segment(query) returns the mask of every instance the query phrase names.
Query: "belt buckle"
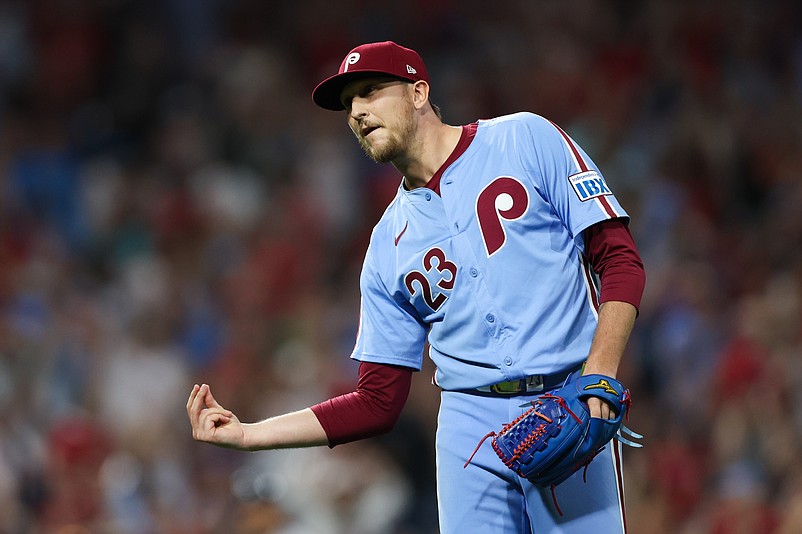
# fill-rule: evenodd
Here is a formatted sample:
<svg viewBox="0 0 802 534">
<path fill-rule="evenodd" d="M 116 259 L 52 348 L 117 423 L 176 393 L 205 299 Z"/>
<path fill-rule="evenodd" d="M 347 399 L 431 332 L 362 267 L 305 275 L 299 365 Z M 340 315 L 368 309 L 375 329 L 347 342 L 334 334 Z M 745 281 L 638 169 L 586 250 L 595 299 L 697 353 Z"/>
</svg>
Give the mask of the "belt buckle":
<svg viewBox="0 0 802 534">
<path fill-rule="evenodd" d="M 512 395 L 524 393 L 539 392 L 544 390 L 544 375 L 532 375 L 522 379 L 497 383 L 487 387 L 489 391 L 501 395 Z"/>
<path fill-rule="evenodd" d="M 544 380 L 543 375 L 533 375 L 525 378 L 526 384 L 526 392 L 538 392 L 543 391 L 544 387 Z"/>
<path fill-rule="evenodd" d="M 519 393 L 521 390 L 521 380 L 510 381 L 497 383 L 490 386 L 490 390 L 495 393 L 503 395 L 511 395 Z"/>
</svg>

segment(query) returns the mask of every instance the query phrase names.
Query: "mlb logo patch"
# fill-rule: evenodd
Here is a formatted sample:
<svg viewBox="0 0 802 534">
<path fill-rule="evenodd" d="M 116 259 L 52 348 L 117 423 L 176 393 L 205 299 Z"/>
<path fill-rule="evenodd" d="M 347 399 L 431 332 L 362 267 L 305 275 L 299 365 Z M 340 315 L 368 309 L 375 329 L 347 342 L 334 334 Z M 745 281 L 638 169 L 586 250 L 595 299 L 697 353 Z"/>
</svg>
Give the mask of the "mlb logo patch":
<svg viewBox="0 0 802 534">
<path fill-rule="evenodd" d="M 597 171 L 591 170 L 569 176 L 569 180 L 575 192 L 582 202 L 599 197 L 612 194 L 602 176 Z"/>
</svg>

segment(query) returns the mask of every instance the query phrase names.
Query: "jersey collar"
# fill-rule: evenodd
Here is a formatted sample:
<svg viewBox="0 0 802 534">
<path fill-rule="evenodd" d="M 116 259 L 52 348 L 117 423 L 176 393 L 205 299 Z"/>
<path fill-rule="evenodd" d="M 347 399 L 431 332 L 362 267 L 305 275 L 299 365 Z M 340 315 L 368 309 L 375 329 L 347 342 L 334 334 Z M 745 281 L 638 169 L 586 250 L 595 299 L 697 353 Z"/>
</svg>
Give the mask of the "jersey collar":
<svg viewBox="0 0 802 534">
<path fill-rule="evenodd" d="M 462 130 L 460 138 L 456 146 L 450 155 L 440 168 L 434 174 L 425 187 L 433 190 L 436 194 L 440 195 L 440 184 L 441 178 L 446 169 L 464 153 L 470 145 L 474 138 L 479 124 L 477 122 L 461 126 Z"/>
</svg>

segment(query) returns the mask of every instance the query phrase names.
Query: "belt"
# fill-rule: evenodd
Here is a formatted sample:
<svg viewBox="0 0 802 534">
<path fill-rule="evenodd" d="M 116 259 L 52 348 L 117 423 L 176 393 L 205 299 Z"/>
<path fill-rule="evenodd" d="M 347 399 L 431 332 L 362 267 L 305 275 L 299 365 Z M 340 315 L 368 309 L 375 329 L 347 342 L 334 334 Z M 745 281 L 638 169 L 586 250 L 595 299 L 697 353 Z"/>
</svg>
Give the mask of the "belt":
<svg viewBox="0 0 802 534">
<path fill-rule="evenodd" d="M 528 394 L 539 393 L 560 387 L 565 383 L 567 378 L 573 373 L 582 370 L 584 362 L 567 370 L 552 374 L 542 375 L 531 375 L 523 378 L 465 390 L 460 390 L 466 393 L 471 393 L 486 396 L 503 396 L 524 395 Z"/>
</svg>

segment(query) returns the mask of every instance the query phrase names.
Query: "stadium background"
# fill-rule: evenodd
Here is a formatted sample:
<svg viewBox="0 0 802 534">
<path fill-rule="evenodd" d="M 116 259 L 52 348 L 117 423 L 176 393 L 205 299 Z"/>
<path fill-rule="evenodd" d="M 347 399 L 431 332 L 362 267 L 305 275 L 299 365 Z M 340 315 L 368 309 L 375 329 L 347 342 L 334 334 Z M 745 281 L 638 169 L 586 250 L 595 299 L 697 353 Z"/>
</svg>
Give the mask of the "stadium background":
<svg viewBox="0 0 802 534">
<path fill-rule="evenodd" d="M 802 179 L 802 6 L 797 2 L 734 0 L 506 1 L 411 0 L 406 2 L 207 0 L 6 0 L 0 4 L 0 531 L 76 533 L 425 533 L 437 531 L 431 446 L 438 394 L 421 372 L 399 427 L 389 436 L 336 448 L 247 454 L 196 444 L 191 438 L 183 406 L 193 382 L 210 382 L 220 400 L 247 421 L 302 407 L 351 388 L 357 369 L 347 358 L 355 336 L 358 301 L 357 275 L 370 228 L 397 186 L 394 169 L 367 161 L 348 132 L 342 116 L 317 110 L 309 97 L 314 83 L 334 70 L 345 52 L 360 42 L 392 39 L 421 51 L 433 79 L 432 97 L 452 125 L 526 109 L 556 120 L 593 155 L 629 212 L 648 274 L 646 295 L 621 375 L 635 394 L 630 426 L 646 435 L 646 448 L 626 454 L 629 527 L 636 534 L 802 533 L 802 364 Z"/>
</svg>

